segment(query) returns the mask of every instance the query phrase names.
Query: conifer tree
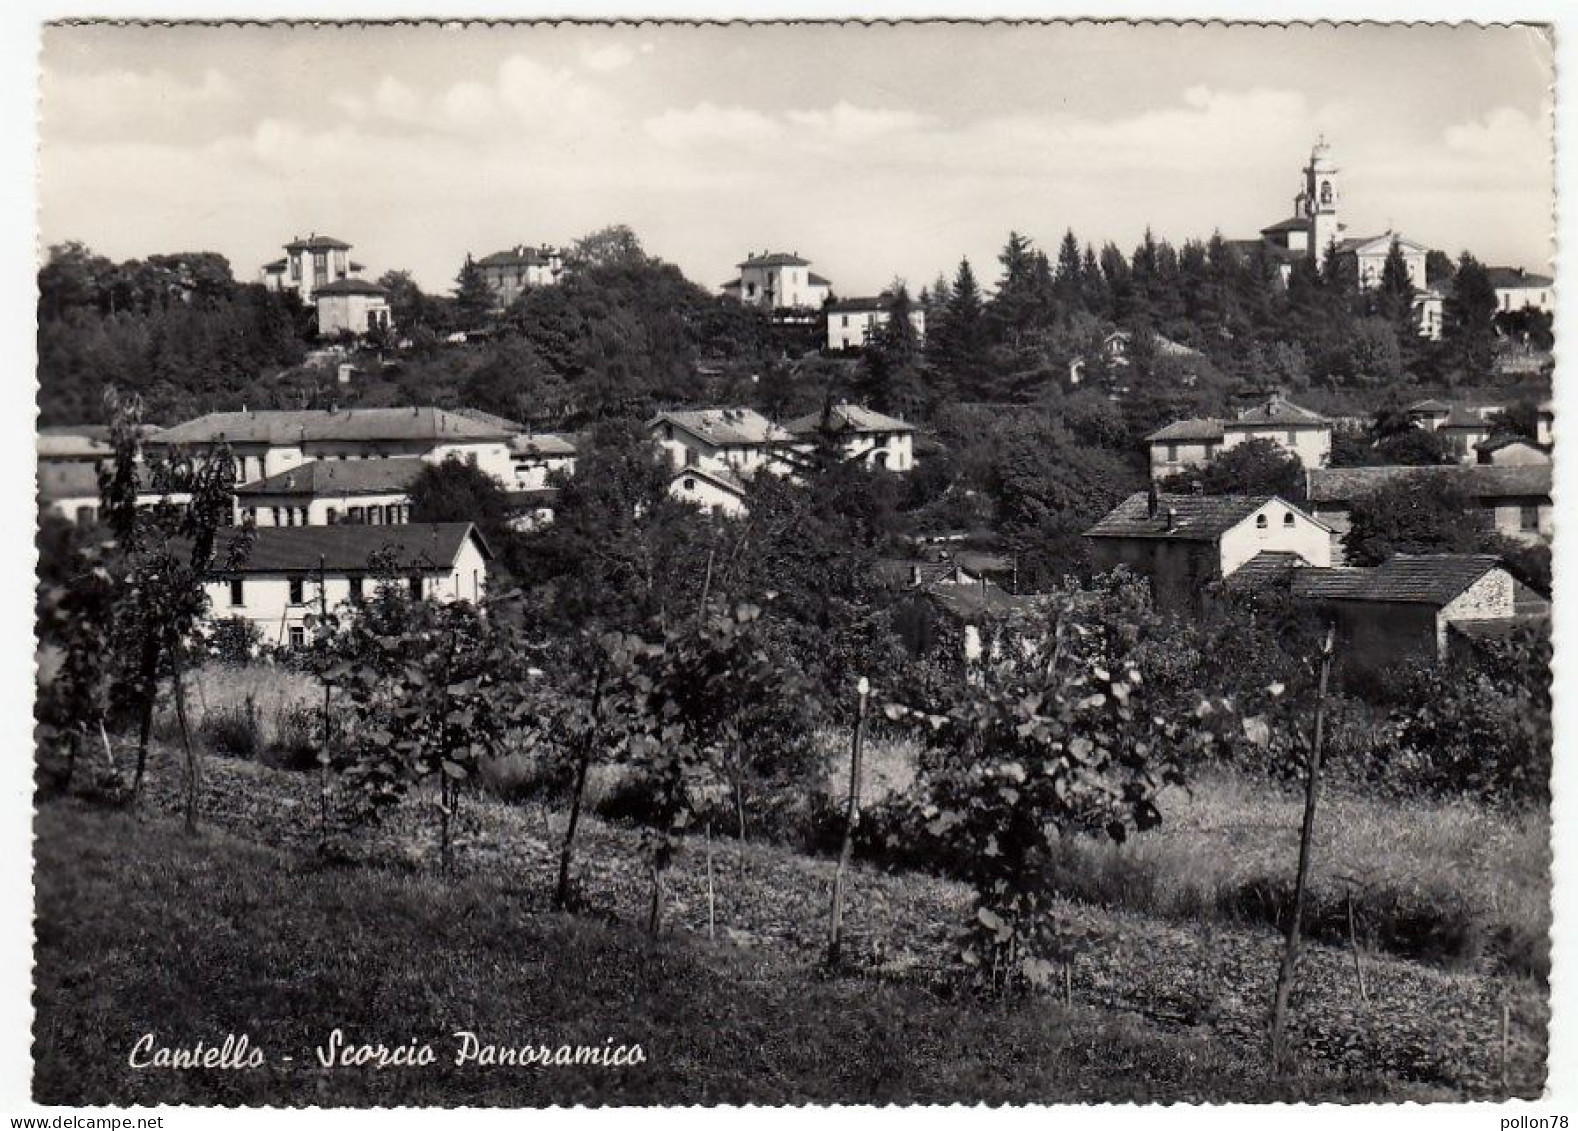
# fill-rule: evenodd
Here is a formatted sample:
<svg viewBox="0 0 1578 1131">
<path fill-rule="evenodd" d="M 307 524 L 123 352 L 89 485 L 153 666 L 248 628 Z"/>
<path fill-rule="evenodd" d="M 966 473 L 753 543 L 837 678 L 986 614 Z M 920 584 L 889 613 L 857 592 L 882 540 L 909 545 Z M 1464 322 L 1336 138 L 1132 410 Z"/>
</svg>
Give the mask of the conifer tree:
<svg viewBox="0 0 1578 1131">
<path fill-rule="evenodd" d="M 495 300 L 493 292 L 481 270 L 469 253 L 456 279 L 455 300 L 458 324 L 462 330 L 474 330 L 486 325 L 494 308 Z"/>
</svg>

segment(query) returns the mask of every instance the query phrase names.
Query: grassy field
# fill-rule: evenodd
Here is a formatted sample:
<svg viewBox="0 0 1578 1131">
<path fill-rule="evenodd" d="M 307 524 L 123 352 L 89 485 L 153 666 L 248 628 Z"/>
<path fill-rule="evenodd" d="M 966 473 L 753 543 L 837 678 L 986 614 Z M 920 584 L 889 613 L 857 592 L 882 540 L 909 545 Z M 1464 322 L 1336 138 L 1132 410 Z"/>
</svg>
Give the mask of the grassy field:
<svg viewBox="0 0 1578 1131">
<path fill-rule="evenodd" d="M 231 957 L 206 959 L 223 971 L 266 971 L 221 1019 L 293 1014 L 299 998 L 276 1000 L 281 938 L 306 955 L 293 979 L 324 963 L 346 978 L 333 952 L 339 911 L 314 905 L 311 885 L 325 884 L 324 898 L 368 907 L 454 892 L 446 922 L 391 913 L 362 935 L 345 928 L 374 970 L 399 964 L 390 954 L 464 950 L 467 927 L 494 898 L 508 902 L 518 961 L 538 962 L 532 932 L 561 920 L 547 912 L 564 814 L 560 808 L 469 795 L 458 819 L 454 880 L 438 879 L 436 816 L 430 797 L 413 796 L 384 827 L 351 842 L 357 865 L 323 873 L 308 865 L 318 840 L 318 778 L 233 759 L 210 758 L 202 788 L 204 839 L 193 857 L 154 815 L 179 811 L 180 758 L 161 746 L 151 760 L 145 824 L 114 825 L 125 816 L 76 812 L 76 801 L 45 809 L 67 815 L 53 851 L 48 824 L 40 824 L 40 984 L 73 991 L 39 1000 L 52 1039 L 39 1047 L 41 1080 L 61 1060 L 77 1071 L 124 1035 L 99 1033 L 110 1018 L 144 1016 L 147 977 L 185 977 L 193 951 L 180 935 L 160 935 L 160 908 L 186 899 L 219 909 L 200 929 L 230 936 Z M 1291 1036 L 1304 1076 L 1287 1087 L 1327 1087 L 1353 1096 L 1501 1096 L 1504 1070 L 1513 1095 L 1537 1095 L 1544 1079 L 1548 996 L 1533 980 L 1501 977 L 1483 962 L 1454 971 L 1377 952 L 1365 958 L 1367 992 L 1357 990 L 1350 950 L 1316 943 L 1302 953 Z M 1058 914 L 1091 939 L 1072 967 L 1073 1002 L 1085 1024 L 1173 1048 L 1201 1070 L 1175 1089 L 1201 1098 L 1282 1094 L 1260 1071 L 1280 939 L 1264 926 L 1171 918 L 1071 901 Z M 768 843 L 705 842 L 694 837 L 667 872 L 663 946 L 695 958 L 770 970 L 773 992 L 813 1010 L 832 1008 L 815 973 L 825 946 L 832 861 Z M 961 995 L 956 979 L 957 928 L 971 915 L 971 892 L 948 878 L 857 865 L 849 874 L 846 920 L 854 979 L 830 984 L 857 994 L 881 994 L 906 1014 L 948 1008 L 1001 1013 Z M 631 947 L 648 945 L 628 928 L 645 922 L 649 887 L 640 852 L 641 830 L 592 817 L 583 820 L 576 869 L 581 911 L 574 930 L 600 928 Z M 92 949 L 67 942 L 81 928 L 56 925 L 131 919 L 125 900 L 153 905 L 137 943 L 145 969 L 131 962 L 102 971 Z M 202 861 L 267 844 L 253 860 L 267 879 Z M 1048 1068 L 1068 1091 L 1034 1098 L 1087 1096 L 1086 1084 Z M 608 1016 L 644 1017 L 651 1005 L 636 994 Z M 1509 1060 L 1500 1061 L 1502 1003 L 1510 1007 Z M 1118 1081 L 1112 1096 L 1131 1096 L 1140 1085 Z M 1214 1074 L 1225 1063 L 1251 1083 Z M 131 842 L 145 832 L 156 840 L 146 852 Z M 441 963 L 427 975 L 461 976 Z M 807 1095 L 826 1096 L 825 1085 L 811 1081 Z M 434 1010 L 449 991 L 435 981 Z M 746 999 L 733 986 L 723 1000 Z"/>
<path fill-rule="evenodd" d="M 682 935 L 651 940 L 627 927 L 536 911 L 507 871 L 451 879 L 384 868 L 325 870 L 303 856 L 212 831 L 186 838 L 172 819 L 95 811 L 68 800 L 45 806 L 38 815 L 36 1101 L 48 1104 L 486 1105 L 847 1102 L 874 1103 L 1119 1100 L 1443 1098 L 1442 1089 L 1316 1069 L 1273 1083 L 1248 1052 L 1200 1033 L 1178 1033 L 1110 1010 L 1034 1003 L 1008 1008 L 874 977 L 827 978 L 789 956 Z M 496 1044 L 640 1044 L 646 1063 L 633 1067 L 456 1067 L 452 1034 L 465 1028 Z M 253 1069 L 168 1071 L 127 1067 L 129 1049 L 148 1032 L 172 1046 L 244 1033 L 267 1059 Z M 358 1042 L 432 1043 L 438 1063 L 424 1068 L 322 1068 L 314 1054 L 336 1027 Z"/>
<path fill-rule="evenodd" d="M 1321 797 L 1307 922 L 1314 935 L 1336 942 L 1348 942 L 1350 896 L 1359 945 L 1466 969 L 1487 960 L 1511 973 L 1544 979 L 1549 973 L 1550 883 L 1549 813 L 1541 807 L 1514 813 L 1494 812 L 1467 802 L 1397 801 L 1363 797 L 1349 789 L 1328 786 Z M 1280 925 L 1290 905 L 1303 794 L 1218 770 L 1182 789 L 1167 789 L 1160 802 L 1163 824 L 1120 845 L 1096 837 L 1067 840 L 1056 870 L 1060 892 L 1086 902 L 1181 919 Z M 907 788 L 913 779 L 914 747 L 879 735 L 866 746 L 865 797 L 875 803 Z M 825 738 L 834 753 L 827 789 L 835 797 L 847 789 L 848 737 Z"/>
</svg>

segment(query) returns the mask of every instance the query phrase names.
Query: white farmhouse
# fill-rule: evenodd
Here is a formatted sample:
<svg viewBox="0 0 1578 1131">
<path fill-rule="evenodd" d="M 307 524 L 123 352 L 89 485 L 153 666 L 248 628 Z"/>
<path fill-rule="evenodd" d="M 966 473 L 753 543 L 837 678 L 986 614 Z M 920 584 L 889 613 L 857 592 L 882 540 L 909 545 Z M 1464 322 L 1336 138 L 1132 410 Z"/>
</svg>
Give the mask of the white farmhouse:
<svg viewBox="0 0 1578 1131">
<path fill-rule="evenodd" d="M 829 303 L 825 308 L 826 320 L 826 349 L 837 352 L 861 349 L 873 341 L 881 327 L 885 326 L 889 321 L 893 298 L 888 292 L 875 296 L 840 300 Z M 909 320 L 918 342 L 925 339 L 925 310 L 917 305 L 912 305 L 909 315 Z"/>
<path fill-rule="evenodd" d="M 358 278 L 346 278 L 318 287 L 314 294 L 318 323 L 318 332 L 321 337 L 333 337 L 343 332 L 358 336 L 375 331 L 389 331 L 393 326 L 388 290 L 377 284 Z"/>
<path fill-rule="evenodd" d="M 372 596 L 380 584 L 395 584 L 412 598 L 480 603 L 487 594 L 487 570 L 493 553 L 472 524 L 461 522 L 382 527 L 364 526 L 318 526 L 258 529 L 242 566 L 204 585 L 212 620 L 239 617 L 257 625 L 266 643 L 301 648 L 310 638 L 306 617 Z M 216 561 L 228 561 L 230 543 L 242 533 L 233 529 L 221 531 L 216 544 Z"/>
<path fill-rule="evenodd" d="M 802 452 L 811 450 L 819 436 L 828 437 L 840 445 L 845 461 L 862 462 L 870 468 L 905 473 L 914 467 L 914 426 L 902 420 L 861 406 L 841 403 L 828 407 L 826 411 L 809 414 L 790 422 L 786 427 L 795 437 Z"/>
<path fill-rule="evenodd" d="M 1521 267 L 1487 267 L 1485 271 L 1496 293 L 1498 311 L 1503 313 L 1516 312 L 1528 308 L 1547 313 L 1554 312 L 1553 281 L 1550 277 L 1529 272 Z"/>
<path fill-rule="evenodd" d="M 1274 395 L 1264 402 L 1243 410 L 1232 420 L 1198 418 L 1175 422 L 1147 436 L 1153 482 L 1189 469 L 1207 465 L 1225 451 L 1254 440 L 1268 440 L 1296 457 L 1304 469 L 1324 467 L 1330 460 L 1333 424 L 1328 418 Z"/>
<path fill-rule="evenodd" d="M 476 266 L 494 294 L 496 310 L 504 310 L 529 289 L 557 284 L 564 270 L 562 252 L 546 245 L 535 247 L 517 245 L 512 248 L 490 254 L 476 261 Z"/>
<path fill-rule="evenodd" d="M 721 286 L 723 293 L 748 305 L 757 306 L 769 311 L 790 310 L 808 310 L 820 308 L 831 295 L 831 282 L 809 270 L 810 262 L 794 253 L 764 251 L 759 255 L 750 255 L 737 266 L 741 275 Z"/>
<path fill-rule="evenodd" d="M 709 466 L 692 466 L 678 469 L 671 480 L 669 492 L 673 497 L 696 505 L 706 512 L 721 514 L 727 517 L 738 517 L 747 511 L 745 483 L 726 469 Z"/>
<path fill-rule="evenodd" d="M 695 410 L 672 410 L 659 413 L 645 424 L 649 432 L 668 456 L 674 468 L 704 467 L 728 472 L 739 478 L 746 478 L 764 469 L 777 474 L 788 474 L 792 469 L 792 448 L 795 438 L 790 431 L 750 408 L 710 408 Z"/>
<path fill-rule="evenodd" d="M 415 456 L 434 464 L 452 456 L 481 468 L 507 488 L 512 485 L 516 467 L 509 443 L 516 430 L 505 423 L 430 407 L 311 410 L 250 410 L 211 413 L 150 435 L 149 446 L 202 446 L 223 443 L 230 447 L 237 462 L 237 483 L 248 483 L 293 469 L 311 460 L 355 460 Z"/>
<path fill-rule="evenodd" d="M 237 521 L 251 520 L 257 527 L 316 526 L 343 524 L 396 525 L 410 521 L 410 485 L 430 463 L 416 456 L 357 460 L 316 460 L 234 489 Z"/>
<path fill-rule="evenodd" d="M 98 466 L 84 461 L 40 462 L 38 466 L 38 498 L 40 513 L 48 511 L 58 514 L 77 525 L 92 525 L 101 519 L 101 498 L 98 481 Z M 149 484 L 147 470 L 139 469 L 140 488 L 137 495 L 137 507 L 148 508 L 163 505 L 183 507 L 190 502 L 190 493 L 157 491 Z"/>
<path fill-rule="evenodd" d="M 513 466 L 513 475 L 510 486 L 515 491 L 541 491 L 549 488 L 549 477 L 556 473 L 573 474 L 576 463 L 577 449 L 574 442 L 565 435 L 553 433 L 532 433 L 513 436 L 509 444 Z"/>
<path fill-rule="evenodd" d="M 1123 565 L 1149 579 L 1157 608 L 1167 611 L 1200 610 L 1213 583 L 1226 579 L 1264 553 L 1304 566 L 1330 566 L 1333 534 L 1328 526 L 1302 509 L 1275 496 L 1180 495 L 1160 494 L 1153 491 L 1134 493 L 1084 534 L 1089 543 L 1092 565 L 1101 572 Z"/>
</svg>

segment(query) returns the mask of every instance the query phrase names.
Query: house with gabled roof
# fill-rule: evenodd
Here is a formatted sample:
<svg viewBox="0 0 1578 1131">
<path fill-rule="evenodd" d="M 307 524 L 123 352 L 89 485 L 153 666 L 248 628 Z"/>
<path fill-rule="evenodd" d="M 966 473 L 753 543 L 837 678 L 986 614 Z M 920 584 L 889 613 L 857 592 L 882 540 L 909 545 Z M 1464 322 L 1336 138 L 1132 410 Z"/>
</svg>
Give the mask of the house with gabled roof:
<svg viewBox="0 0 1578 1131">
<path fill-rule="evenodd" d="M 204 584 L 211 619 L 242 618 L 257 626 L 265 643 L 295 648 L 305 647 L 310 635 L 306 618 L 327 609 L 356 604 L 374 595 L 379 585 L 393 585 L 413 599 L 481 603 L 487 594 L 487 575 L 493 552 L 471 522 L 451 522 L 385 526 L 351 525 L 261 528 L 253 532 L 250 550 L 239 565 Z M 218 532 L 215 561 L 228 562 L 232 540 L 244 536 L 234 528 Z"/>
<path fill-rule="evenodd" d="M 152 433 L 146 441 L 150 447 L 229 445 L 237 462 L 237 483 L 247 483 L 286 471 L 310 460 L 356 460 L 412 456 L 438 463 L 451 456 L 476 465 L 509 487 L 514 472 L 509 443 L 516 430 L 503 423 L 432 407 L 405 407 L 295 410 L 250 410 L 215 412 Z"/>
<path fill-rule="evenodd" d="M 512 489 L 519 491 L 549 490 L 549 477 L 557 473 L 574 474 L 578 450 L 575 442 L 570 436 L 559 433 L 534 433 L 518 434 L 510 439 L 509 445 L 513 467 Z"/>
<path fill-rule="evenodd" d="M 811 413 L 788 422 L 785 427 L 795 438 L 800 449 L 808 452 L 821 437 L 840 444 L 845 462 L 861 462 L 870 468 L 906 473 L 914 467 L 914 426 L 898 418 L 858 405 L 841 402 L 827 407 L 825 411 Z"/>
<path fill-rule="evenodd" d="M 1233 419 L 1195 418 L 1175 422 L 1146 436 L 1153 483 L 1182 471 L 1208 465 L 1223 452 L 1253 440 L 1269 440 L 1295 456 L 1304 468 L 1324 466 L 1330 459 L 1333 424 L 1329 418 L 1295 404 L 1276 394 L 1239 412 Z"/>
<path fill-rule="evenodd" d="M 1548 313 L 1554 310 L 1553 286 L 1555 282 L 1551 277 L 1527 271 L 1521 267 L 1487 266 L 1485 273 L 1496 293 L 1498 311 L 1504 313 L 1516 312 L 1528 308 Z"/>
<path fill-rule="evenodd" d="M 791 468 L 789 451 L 795 439 L 789 430 L 752 409 L 740 407 L 663 410 L 646 422 L 647 431 L 668 455 L 675 469 L 704 466 L 747 478 L 762 469 L 785 475 Z"/>
<path fill-rule="evenodd" d="M 497 311 L 506 309 L 528 290 L 538 287 L 555 285 L 564 271 L 562 252 L 545 244 L 535 247 L 522 244 L 485 256 L 475 261 L 475 265 L 493 292 Z"/>
<path fill-rule="evenodd" d="M 1295 598 L 1312 606 L 1336 627 L 1339 657 L 1347 670 L 1376 671 L 1408 662 L 1436 662 L 1447 654 L 1450 628 L 1475 622 L 1508 620 L 1517 616 L 1519 586 L 1493 555 L 1463 554 L 1396 555 L 1379 566 L 1291 570 L 1290 591 Z"/>
<path fill-rule="evenodd" d="M 102 500 L 99 483 L 99 465 L 84 460 L 54 461 L 41 461 L 38 465 L 37 495 L 40 513 L 53 512 L 78 525 L 90 525 L 100 520 Z M 138 469 L 139 488 L 135 503 L 140 509 L 160 506 L 183 507 L 191 501 L 189 491 L 163 491 L 156 488 L 145 466 Z"/>
<path fill-rule="evenodd" d="M 348 278 L 365 269 L 362 265 L 351 260 L 349 253 L 352 245 L 334 237 L 313 232 L 306 238 L 296 237 L 284 246 L 286 256 L 264 265 L 260 272 L 263 285 L 272 291 L 295 291 L 304 304 L 310 304 L 316 291 L 327 284 Z"/>
<path fill-rule="evenodd" d="M 374 331 L 387 332 L 393 328 L 390 292 L 380 285 L 361 278 L 344 278 L 316 287 L 312 300 L 316 308 L 319 337 L 333 337 L 343 333 L 359 336 Z"/>
<path fill-rule="evenodd" d="M 1458 489 L 1484 511 L 1486 529 L 1514 540 L 1531 543 L 1550 539 L 1552 511 L 1550 463 L 1503 466 L 1475 463 L 1466 465 L 1323 468 L 1307 470 L 1305 498 L 1310 512 L 1332 529 L 1335 561 L 1343 561 L 1342 537 L 1351 529 L 1351 514 L 1355 502 L 1382 488 L 1404 482 L 1435 482 Z"/>
<path fill-rule="evenodd" d="M 831 281 L 809 270 L 812 262 L 800 257 L 797 252 L 786 253 L 767 250 L 759 254 L 751 254 L 737 265 L 740 275 L 720 286 L 722 293 L 747 305 L 755 306 L 770 311 L 819 310 L 831 295 Z"/>
<path fill-rule="evenodd" d="M 1504 433 L 1495 435 L 1475 446 L 1478 463 L 1499 466 L 1519 466 L 1548 465 L 1551 461 L 1550 450 L 1521 434 Z"/>
<path fill-rule="evenodd" d="M 348 524 L 399 525 L 410 521 L 410 487 L 429 463 L 417 457 L 354 460 L 313 460 L 234 489 L 237 522 L 249 520 L 260 528 Z"/>
<path fill-rule="evenodd" d="M 703 512 L 721 514 L 727 517 L 737 517 L 746 513 L 747 486 L 745 482 L 726 468 L 707 465 L 680 467 L 670 479 L 669 493 L 672 497 L 699 507 Z"/>
<path fill-rule="evenodd" d="M 1103 572 L 1122 565 L 1149 579 L 1157 609 L 1188 613 L 1201 609 L 1209 587 L 1229 577 L 1263 552 L 1290 553 L 1312 566 L 1327 566 L 1331 560 L 1331 531 L 1327 526 L 1295 505 L 1273 495 L 1164 495 L 1154 490 L 1132 494 L 1084 534 L 1093 568 Z"/>
<path fill-rule="evenodd" d="M 826 326 L 826 349 L 832 352 L 860 350 L 874 341 L 879 331 L 889 322 L 894 296 L 887 291 L 875 296 L 840 299 L 829 302 L 823 307 Z M 918 304 L 913 304 L 907 316 L 917 341 L 924 341 L 926 328 L 925 309 Z"/>
</svg>

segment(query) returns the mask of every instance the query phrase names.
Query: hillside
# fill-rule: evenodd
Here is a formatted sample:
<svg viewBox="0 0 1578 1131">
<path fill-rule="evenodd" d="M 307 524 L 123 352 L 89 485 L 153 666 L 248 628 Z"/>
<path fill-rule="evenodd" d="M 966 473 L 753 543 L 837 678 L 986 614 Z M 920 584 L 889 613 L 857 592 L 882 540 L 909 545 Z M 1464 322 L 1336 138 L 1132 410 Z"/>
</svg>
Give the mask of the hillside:
<svg viewBox="0 0 1578 1131">
<path fill-rule="evenodd" d="M 590 820 L 579 855 L 585 914 L 572 918 L 547 912 L 558 814 L 469 799 L 457 876 L 437 875 L 426 806 L 410 804 L 365 852 L 388 863 L 330 867 L 315 861 L 316 779 L 210 758 L 202 807 L 209 827 L 195 840 L 182 837 L 172 816 L 180 779 L 168 753 L 156 762 L 150 808 L 142 817 L 56 802 L 41 809 L 39 831 L 36 1097 L 43 1102 L 496 1103 L 1044 1101 L 1100 1099 L 1424 1099 L 1497 1094 L 1502 983 L 1479 972 L 1452 973 L 1395 958 L 1368 958 L 1369 1002 L 1358 1000 L 1347 952 L 1317 945 L 1306 949 L 1296 1004 L 1300 1075 L 1267 1087 L 1263 1034 L 1279 939 L 1271 932 L 1165 921 L 1072 905 L 1069 913 L 1098 937 L 1074 967 L 1073 1004 L 989 1005 L 959 992 L 946 975 L 952 932 L 970 903 L 964 886 L 935 878 L 855 868 L 848 899 L 858 969 L 833 980 L 818 972 L 832 863 L 764 845 L 715 849 L 716 941 L 707 940 L 706 851 L 694 840 L 671 871 L 663 939 L 638 934 L 648 893 L 632 830 Z M 335 1026 L 363 1041 L 432 1040 L 443 1058 L 454 1030 L 468 1027 L 503 1043 L 638 1041 L 651 1051 L 643 1069 L 319 1070 L 311 1053 Z M 238 1032 L 295 1063 L 249 1072 L 150 1073 L 124 1069 L 126 1049 L 151 1027 L 173 1042 Z M 1543 995 L 1532 985 L 1513 997 L 1510 1083 L 1515 1094 L 1536 1095 L 1544 1079 Z"/>
</svg>

